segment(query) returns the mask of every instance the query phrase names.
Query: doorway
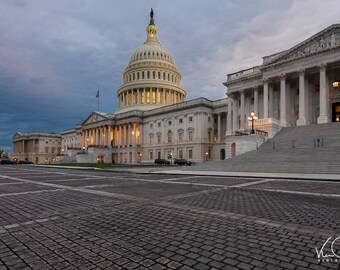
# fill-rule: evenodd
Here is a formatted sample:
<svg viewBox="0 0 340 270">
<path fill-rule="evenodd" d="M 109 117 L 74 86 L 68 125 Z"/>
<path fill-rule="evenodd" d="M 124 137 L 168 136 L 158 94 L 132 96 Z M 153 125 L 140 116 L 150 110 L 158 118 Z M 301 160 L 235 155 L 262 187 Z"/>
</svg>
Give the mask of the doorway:
<svg viewBox="0 0 340 270">
<path fill-rule="evenodd" d="M 221 149 L 220 152 L 220 159 L 223 160 L 225 159 L 225 149 Z"/>
<path fill-rule="evenodd" d="M 340 102 L 336 102 L 338 103 L 333 103 L 332 106 L 332 122 L 340 122 Z"/>
</svg>

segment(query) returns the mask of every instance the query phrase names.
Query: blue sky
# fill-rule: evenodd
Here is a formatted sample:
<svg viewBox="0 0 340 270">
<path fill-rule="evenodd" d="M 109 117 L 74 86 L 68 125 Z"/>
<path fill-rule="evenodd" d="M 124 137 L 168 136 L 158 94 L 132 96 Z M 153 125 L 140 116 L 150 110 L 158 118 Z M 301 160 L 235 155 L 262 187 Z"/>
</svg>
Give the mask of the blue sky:
<svg viewBox="0 0 340 270">
<path fill-rule="evenodd" d="M 339 23 L 340 5 L 338 0 L 204 0 L 142 0 L 96 0 L 0 0 L 0 100 L 1 104 L 0 117 L 0 148 L 12 152 L 12 137 L 16 131 L 27 132 L 33 131 L 56 132 L 71 128 L 83 120 L 93 111 L 97 110 L 96 91 L 100 89 L 100 111 L 114 113 L 117 107 L 116 90 L 121 83 L 121 75 L 135 49 L 145 41 L 146 35 L 145 29 L 148 24 L 150 8 L 154 8 L 156 25 L 160 28 L 158 37 L 162 44 L 170 50 L 183 77 L 182 83 L 188 92 L 188 99 L 203 96 L 211 99 L 224 98 L 226 89 L 222 84 L 226 79 L 226 74 L 260 64 L 263 56 L 272 54 L 289 48 L 332 24 Z"/>
</svg>

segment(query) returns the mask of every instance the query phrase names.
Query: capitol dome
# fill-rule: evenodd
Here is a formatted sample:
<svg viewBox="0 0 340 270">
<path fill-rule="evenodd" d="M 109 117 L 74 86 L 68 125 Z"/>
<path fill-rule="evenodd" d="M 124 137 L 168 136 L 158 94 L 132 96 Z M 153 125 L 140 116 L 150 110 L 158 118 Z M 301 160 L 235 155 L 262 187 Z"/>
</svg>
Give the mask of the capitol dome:
<svg viewBox="0 0 340 270">
<path fill-rule="evenodd" d="M 118 103 L 118 112 L 124 112 L 134 110 L 148 110 L 168 105 L 184 102 L 187 94 L 181 83 L 182 76 L 176 66 L 172 54 L 157 40 L 158 27 L 154 24 L 153 11 L 150 14 L 150 22 L 146 29 L 147 35 L 146 41 L 138 48 L 134 52 L 131 57 L 128 65 L 122 74 L 123 80 L 123 84 L 117 89 Z"/>
</svg>

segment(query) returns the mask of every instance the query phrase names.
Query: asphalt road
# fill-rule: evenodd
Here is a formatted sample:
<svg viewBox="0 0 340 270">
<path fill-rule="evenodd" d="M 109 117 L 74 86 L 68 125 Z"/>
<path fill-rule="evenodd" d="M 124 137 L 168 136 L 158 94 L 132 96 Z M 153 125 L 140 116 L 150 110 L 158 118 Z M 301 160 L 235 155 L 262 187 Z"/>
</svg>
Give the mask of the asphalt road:
<svg viewBox="0 0 340 270">
<path fill-rule="evenodd" d="M 182 175 L 143 174 L 47 168 L 19 166 L 0 166 L 0 269 L 189 269 L 340 269 L 340 182 L 296 180 L 281 180 Z"/>
</svg>

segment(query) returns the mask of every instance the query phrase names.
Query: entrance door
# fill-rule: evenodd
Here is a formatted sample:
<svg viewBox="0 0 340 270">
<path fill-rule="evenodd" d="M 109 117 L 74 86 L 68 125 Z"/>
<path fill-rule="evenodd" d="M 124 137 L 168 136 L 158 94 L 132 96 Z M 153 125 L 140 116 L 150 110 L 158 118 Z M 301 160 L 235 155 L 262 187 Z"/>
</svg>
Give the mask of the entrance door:
<svg viewBox="0 0 340 270">
<path fill-rule="evenodd" d="M 225 159 L 225 149 L 221 149 L 220 152 L 220 159 L 223 160 Z"/>
<path fill-rule="evenodd" d="M 340 102 L 336 102 L 338 103 L 333 103 L 332 106 L 332 122 L 340 122 Z"/>
</svg>

